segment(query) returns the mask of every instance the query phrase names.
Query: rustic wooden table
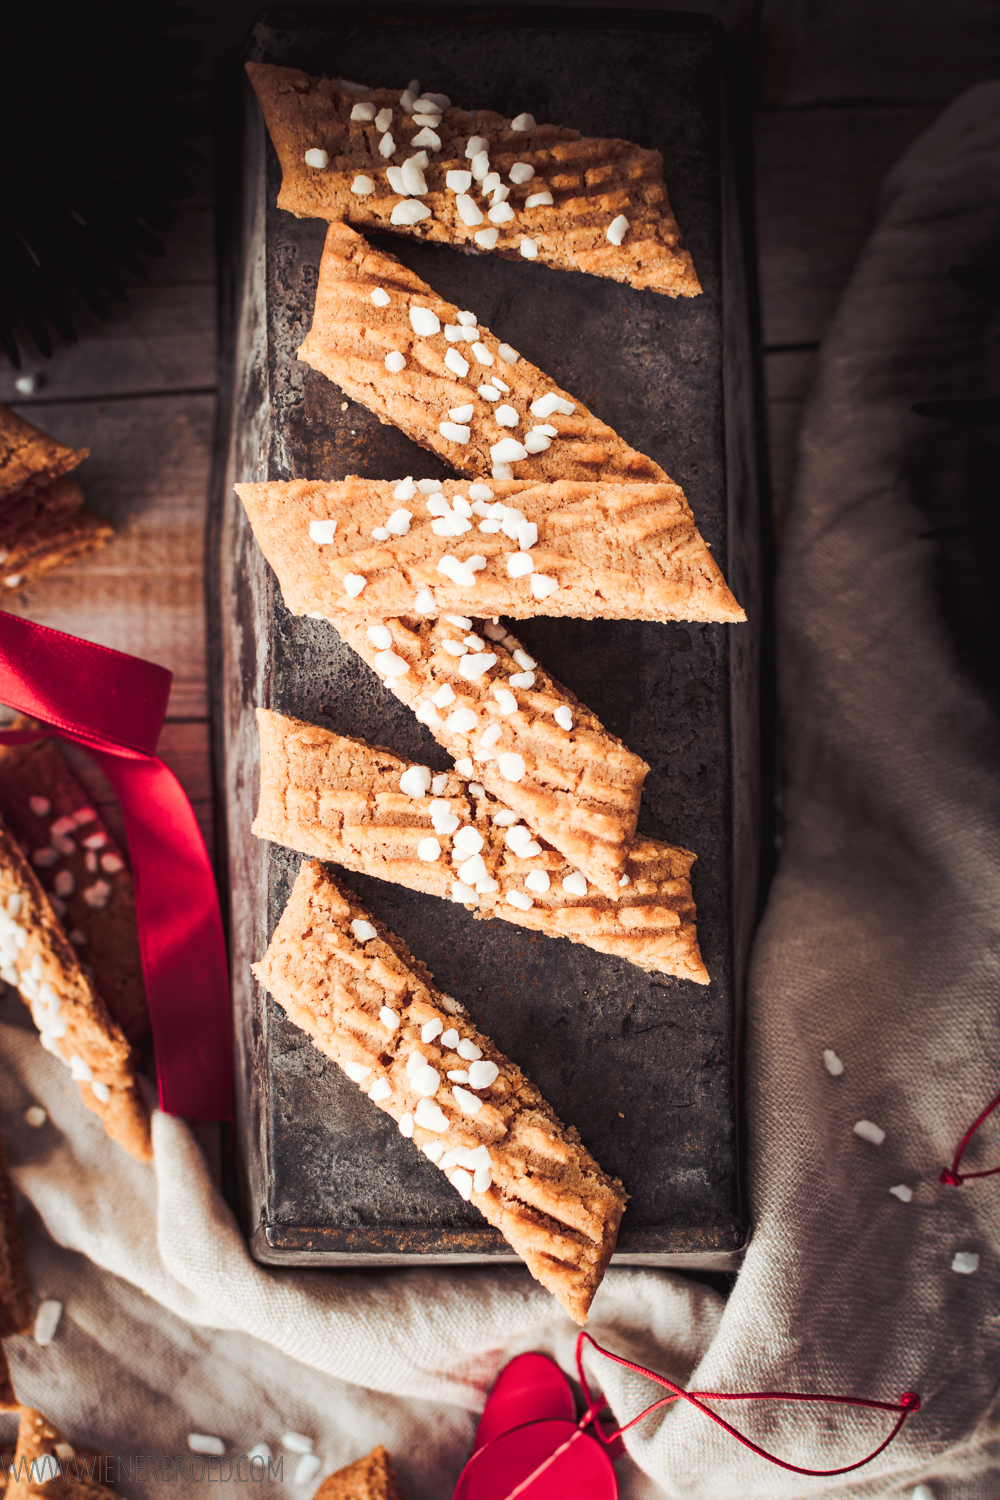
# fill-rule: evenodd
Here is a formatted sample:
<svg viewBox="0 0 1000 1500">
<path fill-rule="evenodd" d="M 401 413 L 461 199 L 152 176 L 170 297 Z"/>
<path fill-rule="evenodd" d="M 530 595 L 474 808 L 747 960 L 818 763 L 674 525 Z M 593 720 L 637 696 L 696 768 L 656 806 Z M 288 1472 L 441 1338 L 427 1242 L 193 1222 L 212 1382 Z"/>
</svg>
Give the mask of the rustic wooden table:
<svg viewBox="0 0 1000 1500">
<path fill-rule="evenodd" d="M 80 318 L 80 341 L 45 360 L 28 354 L 23 372 L 0 368 L 0 399 L 66 442 L 92 450 L 81 473 L 89 504 L 118 527 L 113 545 L 35 585 L 3 597 L 2 606 L 42 623 L 160 662 L 175 678 L 159 750 L 188 791 L 209 840 L 212 822 L 203 571 L 216 390 L 212 183 L 207 156 L 194 173 L 197 190 L 169 238 L 166 258 L 150 263 L 148 280 L 132 282 L 128 304 L 107 324 Z M 704 0 L 671 6 L 719 15 L 751 57 L 756 105 L 753 117 L 760 297 L 773 505 L 778 525 L 788 495 L 802 405 L 823 331 L 871 224 L 881 179 L 903 150 L 963 88 L 1000 72 L 1000 25 L 991 0 Z M 253 0 L 195 0 L 187 32 L 203 44 L 208 62 L 239 41 L 259 7 Z M 25 397 L 14 387 L 18 374 L 38 373 L 39 389 Z M 83 761 L 81 767 L 105 805 L 111 800 Z"/>
</svg>

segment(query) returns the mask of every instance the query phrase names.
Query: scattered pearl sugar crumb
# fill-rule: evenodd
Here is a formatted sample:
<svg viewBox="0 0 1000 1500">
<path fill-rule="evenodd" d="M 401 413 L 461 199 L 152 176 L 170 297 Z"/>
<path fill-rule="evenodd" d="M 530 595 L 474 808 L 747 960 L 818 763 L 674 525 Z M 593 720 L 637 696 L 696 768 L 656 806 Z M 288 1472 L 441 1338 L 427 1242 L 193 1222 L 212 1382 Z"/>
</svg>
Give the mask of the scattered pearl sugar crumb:
<svg viewBox="0 0 1000 1500">
<path fill-rule="evenodd" d="M 853 1132 L 873 1145 L 880 1146 L 884 1142 L 886 1132 L 873 1122 L 863 1119 L 856 1122 L 853 1128 Z"/>
<path fill-rule="evenodd" d="M 41 1128 L 46 1122 L 48 1118 L 46 1110 L 39 1105 L 32 1105 L 25 1110 L 24 1117 L 26 1123 L 33 1128 Z"/>
<path fill-rule="evenodd" d="M 913 1191 L 907 1184 L 899 1184 L 889 1188 L 889 1193 L 904 1203 L 908 1203 L 912 1201 L 913 1197 Z"/>
<path fill-rule="evenodd" d="M 934 1493 L 930 1487 L 923 1483 L 919 1483 L 912 1492 L 911 1500 L 936 1500 Z"/>
<path fill-rule="evenodd" d="M 840 1076 L 844 1071 L 844 1065 L 837 1055 L 833 1050 L 828 1048 L 823 1051 L 823 1063 L 826 1070 L 831 1076 Z"/>
<path fill-rule="evenodd" d="M 979 1253 L 960 1251 L 955 1253 L 951 1263 L 951 1268 L 954 1272 L 965 1275 L 971 1275 L 978 1270 L 980 1259 Z"/>
<path fill-rule="evenodd" d="M 248 1452 L 246 1456 L 252 1461 L 258 1459 L 269 1465 L 273 1463 L 273 1453 L 269 1446 L 266 1442 L 257 1442 Z"/>
<path fill-rule="evenodd" d="M 216 1436 L 194 1432 L 190 1432 L 187 1438 L 188 1447 L 193 1452 L 213 1456 L 224 1456 L 226 1451 L 225 1441 Z"/>
<path fill-rule="evenodd" d="M 290 1430 L 282 1434 L 281 1441 L 282 1446 L 288 1451 L 300 1454 L 307 1454 L 313 1452 L 313 1442 L 311 1438 L 296 1431 Z"/>
<path fill-rule="evenodd" d="M 302 1486 L 313 1483 L 322 1468 L 322 1459 L 314 1453 L 308 1453 L 302 1455 L 297 1463 L 293 1477 L 293 1484 Z"/>
<path fill-rule="evenodd" d="M 63 1310 L 63 1305 L 60 1301 L 52 1299 L 45 1299 L 40 1303 L 36 1315 L 33 1328 L 33 1335 L 35 1343 L 40 1346 L 46 1346 L 52 1343 L 59 1325 Z"/>
</svg>

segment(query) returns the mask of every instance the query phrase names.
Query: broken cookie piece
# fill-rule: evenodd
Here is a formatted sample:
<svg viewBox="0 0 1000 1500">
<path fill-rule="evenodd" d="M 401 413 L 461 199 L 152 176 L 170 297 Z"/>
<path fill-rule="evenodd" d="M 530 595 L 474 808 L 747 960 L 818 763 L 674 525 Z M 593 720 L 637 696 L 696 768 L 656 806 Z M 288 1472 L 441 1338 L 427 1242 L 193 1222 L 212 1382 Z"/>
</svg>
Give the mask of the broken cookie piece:
<svg viewBox="0 0 1000 1500">
<path fill-rule="evenodd" d="M 350 478 L 342 482 L 302 480 L 236 485 L 259 544 L 277 575 L 287 607 L 300 614 L 340 612 L 369 617 L 449 613 L 474 608 L 479 615 L 524 618 L 542 615 L 616 619 L 738 621 L 746 619 L 699 533 L 682 491 L 669 480 L 647 484 L 596 481 L 439 483 L 426 493 L 409 478 L 398 482 Z"/>
<path fill-rule="evenodd" d="M 537 839 L 519 818 L 481 786 L 472 787 L 453 773 L 433 773 L 386 750 L 260 708 L 257 712 L 261 748 L 260 797 L 253 833 L 318 858 L 465 905 L 479 917 L 499 919 L 626 959 L 647 970 L 708 983 L 698 944 L 689 871 L 696 857 L 688 851 L 646 838 L 634 838 L 618 900 L 610 902 L 555 850 Z"/>
<path fill-rule="evenodd" d="M 316 861 L 304 862 L 265 956 L 252 970 L 293 1021 L 384 1111 L 503 1236 L 574 1320 L 582 1324 L 613 1252 L 627 1195 L 586 1152 L 575 1129 L 565 1127 L 521 1070 L 477 1031 L 460 1005 L 435 991 L 429 972 Z"/>
<path fill-rule="evenodd" d="M 340 1469 L 326 1478 L 316 1491 L 313 1500 L 403 1500 L 388 1451 L 379 1444 L 366 1456 Z"/>
<path fill-rule="evenodd" d="M 138 1086 L 130 1046 L 82 968 L 43 890 L 8 829 L 0 823 L 0 979 L 18 989 L 39 1029 L 42 1045 L 68 1066 L 87 1107 L 102 1119 L 108 1133 L 140 1161 L 152 1158 L 149 1115 Z"/>
<path fill-rule="evenodd" d="M 661 153 L 621 139 L 584 137 L 575 129 L 539 123 L 528 113 L 509 119 L 492 111 L 455 109 L 443 95 L 415 96 L 411 90 L 371 89 L 276 66 L 248 62 L 247 71 L 259 99 L 283 172 L 278 205 L 297 216 L 345 220 L 362 228 L 386 230 L 613 279 L 673 296 L 693 297 L 702 290 L 669 203 Z"/>
<path fill-rule="evenodd" d="M 298 358 L 320 371 L 353 398 L 445 460 L 454 469 L 475 478 L 491 474 L 495 479 L 657 481 L 667 477 L 657 464 L 635 450 L 575 398 L 477 322 L 475 316 L 448 303 L 393 256 L 372 246 L 345 224 L 330 224 L 321 260 L 312 328 L 298 350 Z"/>
<path fill-rule="evenodd" d="M 14 589 L 98 547 L 113 536 L 113 528 L 83 507 L 83 493 L 68 473 L 87 456 L 88 450 L 74 450 L 56 441 L 7 408 L 0 405 L 0 587 Z"/>
</svg>

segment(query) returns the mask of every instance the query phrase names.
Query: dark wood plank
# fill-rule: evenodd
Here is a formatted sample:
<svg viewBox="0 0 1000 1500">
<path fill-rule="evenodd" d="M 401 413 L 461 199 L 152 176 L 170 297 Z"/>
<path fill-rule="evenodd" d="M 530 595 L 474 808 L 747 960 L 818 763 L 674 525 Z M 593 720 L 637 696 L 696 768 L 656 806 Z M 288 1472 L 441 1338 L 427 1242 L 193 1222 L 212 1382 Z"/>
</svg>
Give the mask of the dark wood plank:
<svg viewBox="0 0 1000 1500">
<path fill-rule="evenodd" d="M 755 116 L 756 206 L 764 348 L 776 345 L 798 345 L 819 340 L 873 223 L 879 189 L 887 171 L 938 113 L 932 108 L 865 107 L 850 110 L 782 111 L 762 111 Z"/>
</svg>

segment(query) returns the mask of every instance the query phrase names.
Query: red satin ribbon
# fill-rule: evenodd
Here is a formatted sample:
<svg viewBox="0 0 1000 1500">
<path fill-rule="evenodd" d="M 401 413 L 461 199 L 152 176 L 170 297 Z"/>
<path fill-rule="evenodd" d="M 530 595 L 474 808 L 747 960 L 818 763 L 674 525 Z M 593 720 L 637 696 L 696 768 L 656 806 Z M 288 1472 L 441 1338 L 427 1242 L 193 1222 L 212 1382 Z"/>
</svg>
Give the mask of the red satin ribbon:
<svg viewBox="0 0 1000 1500">
<path fill-rule="evenodd" d="M 202 1120 L 233 1119 L 232 1046 L 227 963 L 217 891 L 209 858 L 189 800 L 170 770 L 154 753 L 166 709 L 172 673 L 157 665 L 0 612 L 0 701 L 52 727 L 65 738 L 85 747 L 111 784 L 122 806 L 130 851 L 139 936 L 156 1058 L 160 1105 L 166 1113 Z M 24 743 L 45 737 L 42 733 L 13 731 L 0 735 L 0 743 Z"/>
<path fill-rule="evenodd" d="M 802 1475 L 828 1477 L 847 1473 L 862 1467 L 874 1460 L 895 1438 L 909 1415 L 920 1409 L 920 1396 L 913 1392 L 904 1392 L 898 1402 L 890 1403 L 863 1398 L 777 1391 L 741 1393 L 685 1390 L 664 1377 L 605 1349 L 585 1332 L 580 1332 L 576 1346 L 576 1361 L 579 1379 L 588 1408 L 579 1425 L 580 1429 L 592 1421 L 595 1435 L 602 1443 L 611 1443 L 655 1410 L 678 1399 L 685 1400 L 749 1450 L 780 1468 Z M 706 1400 L 722 1402 L 774 1400 L 843 1405 L 897 1413 L 897 1418 L 887 1437 L 868 1455 L 854 1463 L 833 1469 L 821 1470 L 800 1467 L 778 1458 L 750 1440 L 704 1404 Z M 647 1377 L 667 1389 L 671 1394 L 650 1405 L 636 1417 L 607 1434 L 595 1419 L 605 1404 L 602 1397 L 595 1402 L 591 1396 L 583 1369 L 583 1347 L 585 1339 L 597 1351 L 615 1363 Z"/>
<path fill-rule="evenodd" d="M 985 1121 L 1000 1105 L 1000 1094 L 986 1106 L 964 1134 L 957 1148 L 950 1167 L 943 1169 L 938 1180 L 944 1185 L 960 1186 L 966 1181 L 1000 1174 L 1000 1167 L 969 1173 L 961 1173 L 959 1169 L 962 1158 L 971 1139 Z"/>
</svg>

